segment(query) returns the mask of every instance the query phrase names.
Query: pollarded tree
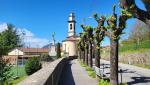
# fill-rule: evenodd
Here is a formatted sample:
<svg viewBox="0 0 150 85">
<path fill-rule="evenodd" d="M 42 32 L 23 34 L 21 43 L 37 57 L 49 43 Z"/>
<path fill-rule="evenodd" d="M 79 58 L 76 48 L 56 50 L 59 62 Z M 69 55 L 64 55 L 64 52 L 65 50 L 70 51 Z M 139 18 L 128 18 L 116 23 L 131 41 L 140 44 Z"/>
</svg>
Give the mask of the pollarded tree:
<svg viewBox="0 0 150 85">
<path fill-rule="evenodd" d="M 84 44 L 85 44 L 82 37 L 82 33 L 80 33 L 80 38 L 77 44 L 78 48 L 79 57 L 80 61 L 82 58 L 84 63 L 85 61 L 85 57 Z"/>
<path fill-rule="evenodd" d="M 122 32 L 125 28 L 126 27 L 126 23 L 127 19 L 128 19 L 133 16 L 130 15 L 132 14 L 127 13 L 129 12 L 124 11 L 123 10 L 119 16 L 118 23 L 117 25 L 117 14 L 115 12 L 115 7 L 116 7 L 114 4 L 113 8 L 113 12 L 112 16 L 108 19 L 107 24 L 108 24 L 108 28 L 111 30 L 106 32 L 109 32 L 108 36 L 110 37 L 110 42 L 111 46 L 110 49 L 111 47 L 110 56 L 110 64 L 111 68 L 110 71 L 111 69 L 110 74 L 110 83 L 113 85 L 118 85 L 118 51 L 119 43 L 120 35 L 124 32 Z"/>
<path fill-rule="evenodd" d="M 80 34 L 81 42 L 81 47 L 82 45 L 81 50 L 82 53 L 81 54 L 82 57 L 81 57 L 84 63 L 85 63 L 85 50 L 84 46 L 85 46 L 84 38 L 82 37 L 82 33 Z"/>
<path fill-rule="evenodd" d="M 125 10 L 129 12 L 134 16 L 130 18 L 136 18 L 144 22 L 148 25 L 150 26 L 150 1 L 148 0 L 141 0 L 143 3 L 146 9 L 146 11 L 141 9 L 136 5 L 135 0 L 120 0 L 120 7 Z"/>
<path fill-rule="evenodd" d="M 82 53 L 81 46 L 81 40 L 80 38 L 78 42 L 77 42 L 78 54 L 78 59 L 82 60 L 81 59 L 81 55 Z"/>
<path fill-rule="evenodd" d="M 82 26 L 81 24 L 82 30 L 83 28 L 82 36 L 84 43 L 85 56 L 85 63 L 87 66 L 89 61 L 87 60 L 89 60 L 88 55 L 89 51 L 87 50 L 89 49 L 88 44 L 88 34 L 86 29 L 83 24 Z"/>
<path fill-rule="evenodd" d="M 135 0 L 120 0 L 120 7 L 126 11 L 127 11 L 132 14 L 132 17 L 129 18 L 136 18 L 142 21 L 148 26 L 149 30 L 149 40 L 150 38 L 150 0 L 141 0 L 143 3 L 146 9 L 147 10 L 143 10 L 138 7 L 135 2 Z"/>
<path fill-rule="evenodd" d="M 86 33 L 86 42 L 87 44 L 86 44 L 87 45 L 86 48 L 88 48 L 88 50 L 87 50 L 88 52 L 87 52 L 87 57 L 88 57 L 88 64 L 91 68 L 93 63 L 92 60 L 93 56 L 92 56 L 92 44 L 93 44 L 93 28 L 91 26 L 84 26 L 84 25 L 81 25 L 81 26 L 84 29 L 84 31 Z M 89 52 L 89 56 L 88 56 L 88 52 Z M 88 50 L 89 50 L 89 51 Z"/>
<path fill-rule="evenodd" d="M 95 66 L 99 68 L 100 68 L 100 57 L 101 59 L 100 54 L 100 44 L 104 38 L 105 34 L 105 32 L 106 28 L 104 27 L 105 17 L 103 16 L 101 16 L 100 20 L 97 15 L 98 14 L 94 14 L 93 17 L 94 17 L 98 24 L 98 25 L 95 29 L 94 37 L 95 39 Z"/>
<path fill-rule="evenodd" d="M 93 48 L 92 46 L 93 42 L 93 28 L 90 26 L 85 27 L 87 28 L 88 37 L 89 49 L 88 63 L 88 64 L 91 68 L 93 65 L 93 59 L 92 61 L 93 55 L 92 56 Z"/>
<path fill-rule="evenodd" d="M 115 13 L 115 9 L 116 5 L 113 6 L 113 11 L 112 15 L 108 18 L 107 22 L 108 26 L 106 32 L 105 30 L 105 34 L 110 38 L 110 81 L 111 85 L 116 85 L 120 84 L 118 82 L 118 51 L 119 43 L 120 35 L 124 32 L 122 32 L 125 28 L 126 27 L 126 23 L 127 19 L 131 18 L 133 16 L 127 12 L 123 10 L 119 16 L 118 20 L 117 18 L 117 14 Z"/>
</svg>

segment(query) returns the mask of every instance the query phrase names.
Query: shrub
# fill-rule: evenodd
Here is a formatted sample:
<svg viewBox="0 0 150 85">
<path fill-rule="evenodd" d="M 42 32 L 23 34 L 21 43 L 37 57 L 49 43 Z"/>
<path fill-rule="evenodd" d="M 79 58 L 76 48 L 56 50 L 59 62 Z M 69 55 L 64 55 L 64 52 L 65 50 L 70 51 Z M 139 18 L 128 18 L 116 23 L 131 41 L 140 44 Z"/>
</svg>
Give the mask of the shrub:
<svg viewBox="0 0 150 85">
<path fill-rule="evenodd" d="M 99 82 L 99 85 L 110 85 L 109 81 L 101 79 Z"/>
<path fill-rule="evenodd" d="M 3 85 L 5 82 L 6 84 L 10 81 L 8 80 L 11 79 L 13 74 L 11 72 L 12 65 L 7 63 L 8 62 L 0 58 L 0 85 L 2 84 Z"/>
<path fill-rule="evenodd" d="M 32 74 L 40 69 L 41 69 L 42 66 L 40 62 L 40 58 L 36 57 L 34 57 L 29 59 L 28 59 L 27 63 L 25 65 L 25 70 L 27 74 L 27 75 L 31 75 Z"/>
<path fill-rule="evenodd" d="M 61 54 L 60 43 L 57 43 L 57 58 L 60 58 L 61 56 Z"/>
</svg>

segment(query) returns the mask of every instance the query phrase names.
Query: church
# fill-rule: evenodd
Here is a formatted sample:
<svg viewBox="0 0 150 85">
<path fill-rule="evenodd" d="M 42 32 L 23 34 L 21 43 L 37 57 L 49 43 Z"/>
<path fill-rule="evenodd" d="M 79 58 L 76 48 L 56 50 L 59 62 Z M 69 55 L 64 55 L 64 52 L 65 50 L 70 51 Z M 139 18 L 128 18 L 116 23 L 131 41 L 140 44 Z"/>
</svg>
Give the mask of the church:
<svg viewBox="0 0 150 85">
<path fill-rule="evenodd" d="M 68 54 L 69 57 L 75 57 L 73 58 L 77 57 L 77 41 L 79 40 L 79 36 L 76 35 L 76 31 L 75 26 L 76 28 L 75 23 L 76 25 L 75 17 L 74 13 L 70 13 L 68 23 L 68 37 L 66 39 L 62 41 L 62 48 L 63 54 Z"/>
</svg>

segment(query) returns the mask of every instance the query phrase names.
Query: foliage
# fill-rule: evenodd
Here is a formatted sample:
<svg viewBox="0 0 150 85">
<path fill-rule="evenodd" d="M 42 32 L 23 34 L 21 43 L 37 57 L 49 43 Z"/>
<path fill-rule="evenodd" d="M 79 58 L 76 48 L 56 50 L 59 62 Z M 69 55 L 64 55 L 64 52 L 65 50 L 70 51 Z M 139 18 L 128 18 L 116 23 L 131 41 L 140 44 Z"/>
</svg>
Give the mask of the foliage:
<svg viewBox="0 0 150 85">
<path fill-rule="evenodd" d="M 11 78 L 13 74 L 11 72 L 12 65 L 8 64 L 7 65 L 7 61 L 5 61 L 2 59 L 0 59 L 0 82 L 2 85 L 5 81 L 7 84 L 10 78 L 11 80 Z"/>
<path fill-rule="evenodd" d="M 60 58 L 61 56 L 61 54 L 60 43 L 57 43 L 57 58 Z"/>
<path fill-rule="evenodd" d="M 45 62 L 52 61 L 53 61 L 53 58 L 50 57 L 48 53 L 43 53 L 41 56 L 41 61 L 47 61 Z"/>
<path fill-rule="evenodd" d="M 9 51 L 16 47 L 18 47 L 22 46 L 20 37 L 17 31 L 17 29 L 15 29 L 15 28 L 12 24 L 8 24 L 7 26 L 7 30 L 6 30 L 1 33 L 0 34 L 0 48 L 1 52 L 0 50 L 0 56 L 7 54 Z"/>
<path fill-rule="evenodd" d="M 25 70 L 28 76 L 29 75 L 30 75 L 42 68 L 42 66 L 40 62 L 40 58 L 36 57 L 34 57 L 29 59 L 28 59 L 27 63 L 25 65 Z"/>
<path fill-rule="evenodd" d="M 101 79 L 100 81 L 99 79 L 99 85 L 110 85 L 109 81 Z"/>
<path fill-rule="evenodd" d="M 13 73 L 13 75 L 11 79 L 10 81 L 9 79 L 9 83 L 12 85 L 15 85 L 26 78 L 27 76 L 26 72 L 25 71 L 25 66 L 17 66 L 19 67 L 13 66 L 11 69 L 11 73 Z M 20 77 L 16 78 L 17 69 L 18 71 L 18 76 Z M 8 84 L 3 84 L 6 85 Z"/>
</svg>

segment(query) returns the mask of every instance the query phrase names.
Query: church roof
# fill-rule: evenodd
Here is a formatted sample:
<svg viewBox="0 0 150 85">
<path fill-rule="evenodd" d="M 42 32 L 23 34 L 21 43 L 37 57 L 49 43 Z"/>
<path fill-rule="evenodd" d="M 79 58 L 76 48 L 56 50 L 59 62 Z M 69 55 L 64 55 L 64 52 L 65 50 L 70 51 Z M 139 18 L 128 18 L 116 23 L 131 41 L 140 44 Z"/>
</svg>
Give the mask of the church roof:
<svg viewBox="0 0 150 85">
<path fill-rule="evenodd" d="M 67 39 L 63 40 L 63 42 L 68 41 L 77 41 L 78 36 L 69 36 L 71 37 L 67 37 Z"/>
<path fill-rule="evenodd" d="M 46 48 L 16 48 L 22 51 L 23 52 L 39 52 L 44 53 L 45 52 L 49 52 L 50 49 Z"/>
</svg>

